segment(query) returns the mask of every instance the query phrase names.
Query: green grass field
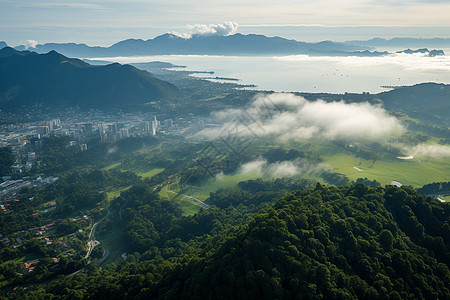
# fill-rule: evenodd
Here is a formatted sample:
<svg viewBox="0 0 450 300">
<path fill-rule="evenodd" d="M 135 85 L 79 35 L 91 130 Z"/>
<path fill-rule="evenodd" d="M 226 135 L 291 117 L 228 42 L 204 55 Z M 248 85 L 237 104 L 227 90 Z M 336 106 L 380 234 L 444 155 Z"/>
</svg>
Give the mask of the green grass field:
<svg viewBox="0 0 450 300">
<path fill-rule="evenodd" d="M 234 186 L 242 181 L 253 180 L 264 176 L 261 174 L 254 173 L 252 174 L 242 174 L 226 175 L 220 176 L 215 179 L 210 179 L 202 185 L 201 193 L 193 195 L 200 200 L 204 201 L 209 197 L 210 193 L 215 192 L 221 188 L 230 187 Z"/>
<path fill-rule="evenodd" d="M 105 190 L 107 197 L 108 202 L 118 197 L 122 191 L 128 190 L 131 186 L 126 186 L 128 187 L 117 188 L 119 189 L 114 189 L 113 187 L 109 187 L 109 188 Z"/>
<path fill-rule="evenodd" d="M 102 168 L 102 170 L 108 170 L 116 168 L 120 166 L 121 164 L 121 162 L 118 162 L 114 163 L 106 167 Z"/>
<path fill-rule="evenodd" d="M 108 202 L 119 196 L 122 191 L 128 190 L 131 186 L 125 186 L 127 187 L 116 188 L 112 187 L 108 187 L 108 188 L 103 191 L 106 192 Z M 137 175 L 144 179 L 145 178 L 150 178 L 163 171 L 165 169 L 161 169 L 155 168 L 157 169 L 151 169 L 147 171 L 145 171 L 141 173 L 137 173 Z"/>
<path fill-rule="evenodd" d="M 331 155 L 323 155 L 322 157 L 326 165 L 332 168 L 333 172 L 344 174 L 351 180 L 355 180 L 358 178 L 367 178 L 371 180 L 376 180 L 383 185 L 389 184 L 394 180 L 401 182 L 404 185 L 410 185 L 416 188 L 422 187 L 425 184 L 442 181 L 450 181 L 450 160 L 446 159 L 425 159 L 418 157 L 412 160 L 390 159 L 385 159 L 377 160 L 373 165 L 373 161 L 355 157 L 347 153 L 342 152 Z M 365 170 L 360 172 L 354 168 L 355 167 Z"/>
<path fill-rule="evenodd" d="M 136 174 L 142 178 L 150 178 L 158 174 L 164 170 L 164 168 L 154 168 L 156 169 L 151 169 L 147 171 L 145 171 L 137 172 Z"/>
<path fill-rule="evenodd" d="M 141 166 L 143 165 L 129 167 L 125 166 L 123 166 L 121 162 L 115 162 L 101 169 L 104 170 L 110 170 L 116 168 L 118 168 L 122 171 L 130 171 L 143 178 L 150 178 L 164 170 L 164 168 L 155 168 L 151 166 Z"/>
<path fill-rule="evenodd" d="M 201 207 L 192 201 L 179 194 L 178 184 L 168 184 L 161 189 L 159 193 L 160 197 L 163 199 L 169 200 L 178 205 L 182 210 L 182 216 L 189 216 L 193 215 L 197 213 L 201 210 Z"/>
<path fill-rule="evenodd" d="M 199 190 L 194 192 L 190 191 L 186 191 L 185 193 L 190 196 L 194 197 L 204 202 L 209 196 L 211 192 L 214 192 L 221 188 L 229 187 L 233 186 L 242 181 L 254 179 L 262 177 L 262 174 L 236 174 L 234 175 L 227 175 L 221 176 L 215 179 L 211 179 L 206 182 Z M 160 191 L 159 194 L 162 199 L 167 199 L 172 201 L 180 206 L 183 211 L 183 215 L 186 216 L 192 215 L 200 211 L 201 207 L 192 201 L 179 194 L 180 190 L 177 183 L 173 183 L 163 187 Z"/>
<path fill-rule="evenodd" d="M 448 195 L 447 197 L 441 196 L 440 198 L 446 202 L 450 202 L 450 198 Z"/>
</svg>

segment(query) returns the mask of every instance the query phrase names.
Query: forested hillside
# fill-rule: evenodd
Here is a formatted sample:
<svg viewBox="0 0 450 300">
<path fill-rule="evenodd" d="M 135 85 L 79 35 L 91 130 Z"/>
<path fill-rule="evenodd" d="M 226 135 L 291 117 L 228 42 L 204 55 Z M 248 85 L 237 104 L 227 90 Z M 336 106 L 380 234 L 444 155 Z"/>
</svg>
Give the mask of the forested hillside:
<svg viewBox="0 0 450 300">
<path fill-rule="evenodd" d="M 16 51 L 11 48 L 5 48 L 0 51 L 0 104 L 1 109 L 16 109 L 20 107 L 44 106 L 45 107 L 78 106 L 82 108 L 110 108 L 145 104 L 151 102 L 175 100 L 179 95 L 179 91 L 174 85 L 156 78 L 146 71 L 139 70 L 129 65 L 111 64 L 104 66 L 94 66 L 77 59 L 68 58 L 54 51 L 44 54 L 26 51 Z"/>
<path fill-rule="evenodd" d="M 112 264 L 101 271 L 92 264 L 88 266 L 88 272 L 59 278 L 41 285 L 17 290 L 9 295 L 18 298 L 29 297 L 88 298 L 92 299 L 107 298 L 211 299 L 353 299 L 401 299 L 445 299 L 449 297 L 450 229 L 450 206 L 419 194 L 414 190 L 392 186 L 372 188 L 359 184 L 341 187 L 329 187 L 318 184 L 313 188 L 304 188 L 290 193 L 287 182 L 250 182 L 232 190 L 223 190 L 211 196 L 211 204 L 218 205 L 191 217 L 181 217 L 179 211 L 167 201 L 161 199 L 144 183 L 125 192 L 111 204 L 111 210 L 121 210 L 127 238 L 136 251 L 122 264 Z M 246 201 L 254 191 L 252 187 L 257 187 L 264 202 Z M 285 196 L 277 198 L 283 189 Z M 227 205 L 219 205 L 223 201 L 227 201 Z"/>
</svg>

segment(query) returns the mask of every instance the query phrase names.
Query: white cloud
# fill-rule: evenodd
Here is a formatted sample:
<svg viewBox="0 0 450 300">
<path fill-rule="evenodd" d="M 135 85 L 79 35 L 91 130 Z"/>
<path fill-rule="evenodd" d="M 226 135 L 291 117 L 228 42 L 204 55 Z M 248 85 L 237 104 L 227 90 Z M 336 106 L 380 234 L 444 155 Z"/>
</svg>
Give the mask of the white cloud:
<svg viewBox="0 0 450 300">
<path fill-rule="evenodd" d="M 327 168 L 325 166 L 321 165 L 314 164 L 307 160 L 302 160 L 298 159 L 290 161 L 281 161 L 270 163 L 265 159 L 260 157 L 258 159 L 245 163 L 241 165 L 238 171 L 241 174 L 261 174 L 265 176 L 272 177 L 289 177 L 309 173 L 316 171 L 322 171 Z"/>
<path fill-rule="evenodd" d="M 301 168 L 295 163 L 297 162 L 289 161 L 281 161 L 283 162 L 279 162 L 269 165 L 268 170 L 269 173 L 274 177 L 293 176 L 297 175 L 301 173 Z"/>
<path fill-rule="evenodd" d="M 407 71 L 426 71 L 430 72 L 443 71 L 450 71 L 450 56 L 440 56 L 430 57 L 425 53 L 406 54 L 404 53 L 395 53 L 389 55 L 374 57 L 357 57 L 353 56 L 345 57 L 318 56 L 296 55 L 277 57 L 274 59 L 282 61 L 303 62 L 314 62 L 327 61 L 340 64 L 341 65 L 353 67 L 368 67 L 383 66 L 396 65 Z"/>
<path fill-rule="evenodd" d="M 259 174 L 263 173 L 263 168 L 267 165 L 267 161 L 261 158 L 253 161 L 248 162 L 242 165 L 239 172 L 243 174 L 252 174 L 254 173 Z"/>
<path fill-rule="evenodd" d="M 32 48 L 36 48 L 36 47 L 38 44 L 38 42 L 34 40 L 27 40 L 26 48 L 28 49 Z"/>
<path fill-rule="evenodd" d="M 415 157 L 418 156 L 420 159 L 420 157 L 441 158 L 450 158 L 450 146 L 445 145 L 429 144 L 420 144 L 418 145 L 413 147 L 409 147 L 406 149 L 406 153 L 409 153 Z"/>
<path fill-rule="evenodd" d="M 225 122 L 224 126 L 218 128 L 206 129 L 199 133 L 199 137 L 218 138 L 225 128 L 234 128 L 243 135 L 263 137 L 268 136 L 276 138 L 280 141 L 299 140 L 310 140 L 314 139 L 323 140 L 368 141 L 382 141 L 390 137 L 401 134 L 405 130 L 399 120 L 389 114 L 382 107 L 364 103 L 326 102 L 322 100 L 311 102 L 301 97 L 285 93 L 275 93 L 273 94 L 256 96 L 251 105 L 247 109 L 221 111 L 212 115 L 214 119 Z"/>
<path fill-rule="evenodd" d="M 224 36 L 231 35 L 236 33 L 238 28 L 238 24 L 234 22 L 229 21 L 221 24 L 203 24 L 187 25 L 187 32 L 183 33 L 175 32 L 170 32 L 173 34 L 183 38 L 190 38 L 197 35 L 202 36 L 212 36 L 210 35 Z"/>
</svg>

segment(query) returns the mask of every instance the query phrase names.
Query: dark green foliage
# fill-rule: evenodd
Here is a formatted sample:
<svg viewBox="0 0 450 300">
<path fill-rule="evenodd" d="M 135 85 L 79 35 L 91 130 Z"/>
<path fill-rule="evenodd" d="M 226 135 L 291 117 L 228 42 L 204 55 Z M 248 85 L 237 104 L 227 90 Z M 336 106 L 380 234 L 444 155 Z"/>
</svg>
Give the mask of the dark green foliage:
<svg viewBox="0 0 450 300">
<path fill-rule="evenodd" d="M 423 187 L 418 189 L 418 193 L 419 192 L 425 195 L 433 195 L 445 192 L 450 193 L 450 182 L 435 182 L 433 183 L 424 185 Z"/>
<path fill-rule="evenodd" d="M 450 86 L 444 84 L 430 83 L 424 83 L 422 84 L 418 84 L 411 87 L 400 87 L 390 91 L 378 94 L 377 97 L 383 101 L 386 108 L 392 110 L 405 112 L 414 117 L 430 121 L 434 123 L 438 118 L 440 123 L 449 124 L 448 117 L 450 113 L 450 104 L 448 100 L 450 96 Z"/>
<path fill-rule="evenodd" d="M 76 166 L 80 165 L 80 160 L 77 154 L 81 152 L 79 147 L 75 146 L 70 146 L 71 137 L 65 136 L 50 136 L 43 139 L 42 146 L 41 167 L 43 171 L 51 173 L 58 172 L 70 169 Z"/>
<path fill-rule="evenodd" d="M 9 55 L 0 55 L 0 100 L 2 107 L 11 109 L 29 105 L 41 104 L 47 107 L 58 106 L 78 106 L 82 108 L 98 108 L 109 109 L 119 106 L 142 105 L 149 102 L 156 101 L 174 100 L 178 95 L 178 90 L 172 84 L 155 78 L 148 72 L 139 70 L 129 65 L 112 64 L 104 66 L 94 66 L 77 59 L 68 58 L 54 51 L 44 54 L 39 54 L 32 52 L 25 52 L 13 51 L 9 48 L 0 49 L 1 54 L 7 51 Z"/>
<path fill-rule="evenodd" d="M 375 180 L 372 180 L 372 181 L 366 178 L 362 179 L 364 178 L 358 178 L 356 181 L 356 183 L 361 183 L 371 187 L 374 187 L 375 188 L 380 186 L 380 183 Z"/>
<path fill-rule="evenodd" d="M 313 158 L 313 157 L 312 153 L 306 153 L 293 149 L 288 150 L 276 148 L 273 148 L 266 152 L 262 157 L 266 158 L 269 163 L 272 163 L 282 161 L 287 161 L 304 158 Z"/>
<path fill-rule="evenodd" d="M 10 148 L 8 147 L 0 147 L 0 177 L 3 176 L 9 175 L 11 171 L 11 167 L 14 163 L 15 162 L 15 158 Z"/>
<path fill-rule="evenodd" d="M 131 247 L 134 251 L 142 252 L 156 245 L 161 245 L 161 239 L 160 235 L 164 235 L 173 227 L 173 223 L 176 218 L 181 216 L 181 211 L 176 205 L 169 201 L 165 200 L 160 200 L 158 194 L 154 193 L 152 188 L 143 184 L 133 186 L 127 191 L 123 192 L 120 197 L 115 200 L 112 205 L 122 210 L 121 214 L 124 221 L 128 239 Z"/>
<path fill-rule="evenodd" d="M 190 264 L 181 272 L 177 272 L 147 295 L 160 298 L 247 299 L 292 299 L 301 295 L 305 299 L 322 298 L 351 298 L 368 299 L 384 297 L 393 298 L 445 298 L 449 296 L 448 279 L 448 262 L 440 263 L 442 254 L 449 253 L 448 245 L 443 244 L 442 253 L 437 254 L 421 245 L 426 238 L 417 236 L 415 223 L 407 228 L 395 216 L 391 201 L 395 199 L 400 205 L 410 208 L 414 217 L 412 203 L 434 207 L 423 214 L 429 219 L 446 216 L 442 222 L 436 222 L 448 227 L 449 215 L 448 207 L 428 198 L 424 198 L 413 191 L 395 188 L 371 189 L 361 185 L 341 188 L 323 187 L 294 193 L 277 202 L 274 207 L 265 209 L 249 224 L 247 229 L 238 235 L 229 239 L 212 256 L 194 264 Z M 437 235 L 429 238 L 444 239 L 450 235 L 445 231 L 441 231 Z M 406 197 L 413 201 L 408 205 Z"/>
<path fill-rule="evenodd" d="M 233 188 L 221 189 L 216 192 L 210 194 L 209 203 L 221 208 L 234 207 L 241 205 L 249 206 L 250 205 L 257 205 L 270 202 L 283 195 L 287 192 L 310 186 L 313 183 L 305 179 L 301 179 L 279 178 L 281 179 L 265 180 L 259 179 L 240 182 L 237 188 Z"/>
<path fill-rule="evenodd" d="M 333 185 L 337 185 L 337 186 L 346 184 L 350 182 L 348 178 L 344 174 L 334 173 L 329 171 L 325 171 L 321 173 L 321 177 L 328 183 Z"/>
<path fill-rule="evenodd" d="M 419 194 L 413 190 L 389 186 L 385 188 L 371 188 L 359 183 L 343 187 L 329 187 L 319 184 L 313 189 L 304 189 L 289 193 L 273 204 L 244 199 L 253 195 L 257 189 L 268 202 L 282 184 L 288 190 L 289 182 L 259 181 L 248 181 L 233 190 L 219 192 L 211 196 L 217 205 L 223 200 L 226 208 L 213 207 L 192 217 L 180 217 L 180 212 L 170 202 L 160 200 L 148 185 L 136 185 L 111 204 L 113 212 L 122 209 L 123 220 L 131 246 L 139 251 L 129 255 L 126 264 L 113 265 L 100 271 L 92 265 L 87 272 L 68 277 L 62 277 L 42 286 L 18 291 L 12 295 L 21 299 L 24 295 L 68 299 L 75 297 L 96 299 L 100 298 L 189 299 L 419 299 L 447 299 L 450 294 L 448 284 L 450 277 L 448 257 L 449 253 L 449 206 Z M 256 207 L 264 208 L 257 213 L 252 212 Z"/>
<path fill-rule="evenodd" d="M 103 257 L 105 251 L 103 247 L 101 245 L 97 245 L 93 250 L 91 254 L 93 258 L 95 258 L 99 259 Z"/>
</svg>

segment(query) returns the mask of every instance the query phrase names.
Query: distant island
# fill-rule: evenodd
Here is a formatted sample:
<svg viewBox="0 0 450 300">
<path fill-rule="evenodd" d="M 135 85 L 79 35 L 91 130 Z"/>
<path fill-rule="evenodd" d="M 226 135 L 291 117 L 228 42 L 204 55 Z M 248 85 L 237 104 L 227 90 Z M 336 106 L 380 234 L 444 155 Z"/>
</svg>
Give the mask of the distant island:
<svg viewBox="0 0 450 300">
<path fill-rule="evenodd" d="M 445 56 L 445 54 L 443 50 L 429 50 L 426 48 L 419 49 L 415 50 L 412 50 L 408 48 L 408 49 L 401 51 L 396 52 L 399 53 L 403 53 L 410 54 L 421 53 L 426 54 L 431 57 L 440 56 Z"/>
</svg>

